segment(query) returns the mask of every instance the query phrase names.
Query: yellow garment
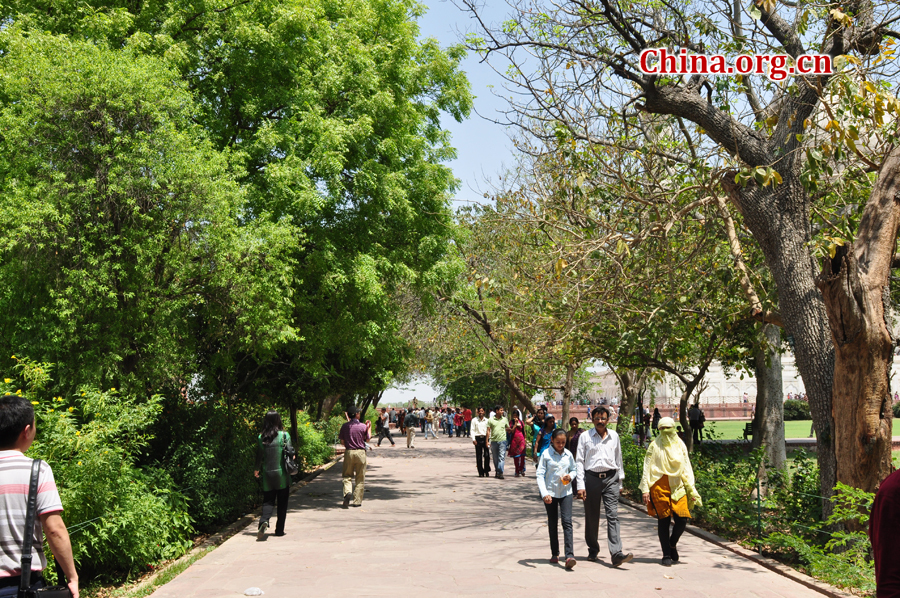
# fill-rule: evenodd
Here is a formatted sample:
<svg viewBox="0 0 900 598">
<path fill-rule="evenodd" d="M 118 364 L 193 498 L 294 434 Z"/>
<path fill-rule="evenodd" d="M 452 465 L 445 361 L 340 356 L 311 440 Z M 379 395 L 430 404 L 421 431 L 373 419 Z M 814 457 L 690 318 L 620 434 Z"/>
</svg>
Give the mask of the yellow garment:
<svg viewBox="0 0 900 598">
<path fill-rule="evenodd" d="M 677 436 L 674 426 L 659 430 L 660 434 L 658 438 L 651 443 L 645 455 L 642 479 L 640 485 L 641 492 L 645 494 L 651 494 L 651 488 L 663 479 L 668 491 L 666 500 L 676 504 L 687 496 L 687 506 L 691 507 L 695 504 L 702 504 L 701 498 L 695 487 L 694 477 L 686 445 Z M 663 499 L 663 494 L 659 494 L 659 498 Z M 660 424 L 665 425 L 661 419 Z"/>
</svg>

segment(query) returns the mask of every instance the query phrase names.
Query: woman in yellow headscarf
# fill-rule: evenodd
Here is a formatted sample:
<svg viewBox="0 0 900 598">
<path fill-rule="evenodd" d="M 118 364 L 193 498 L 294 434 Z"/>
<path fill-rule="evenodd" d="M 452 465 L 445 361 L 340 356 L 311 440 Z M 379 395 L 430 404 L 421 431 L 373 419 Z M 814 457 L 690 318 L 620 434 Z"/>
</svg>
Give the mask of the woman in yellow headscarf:
<svg viewBox="0 0 900 598">
<path fill-rule="evenodd" d="M 694 504 L 701 505 L 701 498 L 694 485 L 694 477 L 687 449 L 683 441 L 677 436 L 673 419 L 666 417 L 660 419 L 658 425 L 659 435 L 650 445 L 645 456 L 642 480 L 640 486 L 648 514 L 658 518 L 658 533 L 663 554 L 662 565 L 670 566 L 679 560 L 676 544 L 681 536 L 691 515 L 689 510 Z M 674 525 L 670 532 L 670 524 L 674 517 Z"/>
</svg>

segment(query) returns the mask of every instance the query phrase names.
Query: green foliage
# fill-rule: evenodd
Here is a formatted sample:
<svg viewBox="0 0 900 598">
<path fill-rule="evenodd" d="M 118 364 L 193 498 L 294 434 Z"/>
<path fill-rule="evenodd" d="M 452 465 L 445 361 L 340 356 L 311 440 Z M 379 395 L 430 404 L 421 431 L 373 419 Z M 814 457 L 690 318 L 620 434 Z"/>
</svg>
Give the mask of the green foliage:
<svg viewBox="0 0 900 598">
<path fill-rule="evenodd" d="M 875 589 L 874 565 L 870 558 L 871 545 L 866 531 L 874 493 L 869 493 L 838 483 L 833 500 L 834 508 L 831 516 L 822 524 L 816 525 L 814 530 L 801 530 L 790 533 L 777 532 L 768 536 L 767 541 L 775 548 L 793 553 L 798 558 L 809 574 L 838 587 L 856 589 L 872 594 Z M 841 531 L 829 532 L 825 529 L 837 529 Z M 822 537 L 829 538 L 823 543 Z"/>
<path fill-rule="evenodd" d="M 333 456 L 333 444 L 336 440 L 340 428 L 347 420 L 342 416 L 333 416 L 329 418 L 315 423 L 311 421 L 307 412 L 298 414 L 298 458 L 306 469 L 320 465 Z"/>
<path fill-rule="evenodd" d="M 900 418 L 900 402 L 896 402 L 892 404 L 893 417 L 896 418 Z"/>
<path fill-rule="evenodd" d="M 498 404 L 504 404 L 508 397 L 508 390 L 503 382 L 491 374 L 476 374 L 469 376 L 463 376 L 452 381 L 443 386 L 443 390 L 437 399 L 462 407 L 467 407 L 474 410 L 481 406 L 489 410 L 491 406 Z"/>
<path fill-rule="evenodd" d="M 111 577 L 140 572 L 156 562 L 180 556 L 191 546 L 192 527 L 187 498 L 178 491 L 168 473 L 155 467 L 138 468 L 135 462 L 150 440 L 149 429 L 161 413 L 161 399 L 157 395 L 141 401 L 112 389 L 104 390 L 86 386 L 70 396 L 50 396 L 42 387 L 49 382 L 50 365 L 19 358 L 17 368 L 22 378 L 33 382 L 24 392 L 35 406 L 38 436 L 27 455 L 45 460 L 51 465 L 64 507 L 66 522 L 70 530 L 76 563 L 87 577 L 100 572 Z M 14 378 L 5 378 L 0 392 L 14 392 L 21 389 Z"/>
<path fill-rule="evenodd" d="M 246 512 L 257 501 L 259 490 L 257 481 L 252 474 L 256 454 L 257 422 L 248 419 L 225 401 L 190 401 L 181 396 L 169 396 L 163 402 L 163 415 L 156 424 L 148 456 L 148 461 L 163 463 L 175 483 L 190 500 L 192 516 L 199 531 L 209 531 L 218 525 L 229 522 Z"/>
<path fill-rule="evenodd" d="M 810 408 L 808 402 L 797 400 L 786 400 L 784 403 L 784 421 L 811 420 Z"/>
<path fill-rule="evenodd" d="M 86 42 L 11 27 L 0 32 L 0 130 L 0 179 L 5 183 L 0 198 L 0 226 L 5 230 L 0 246 L 0 349 L 56 363 L 58 394 L 69 394 L 85 382 L 141 394 L 191 376 L 195 353 L 210 341 L 239 351 L 266 352 L 274 343 L 294 338 L 283 299 L 291 277 L 288 229 L 258 218 L 251 224 L 241 222 L 243 194 L 229 172 L 226 156 L 215 150 L 192 121 L 195 112 L 190 93 L 164 61 L 128 50 L 114 51 Z"/>
</svg>

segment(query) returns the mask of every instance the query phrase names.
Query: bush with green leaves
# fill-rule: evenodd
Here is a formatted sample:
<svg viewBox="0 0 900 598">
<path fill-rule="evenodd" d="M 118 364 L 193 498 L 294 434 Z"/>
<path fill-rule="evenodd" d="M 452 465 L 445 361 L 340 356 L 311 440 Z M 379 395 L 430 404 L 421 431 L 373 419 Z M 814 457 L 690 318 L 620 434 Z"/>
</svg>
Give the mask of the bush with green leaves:
<svg viewBox="0 0 900 598">
<path fill-rule="evenodd" d="M 893 415 L 894 418 L 900 418 L 900 402 L 895 402 L 892 407 Z"/>
<path fill-rule="evenodd" d="M 797 421 L 810 420 L 811 416 L 809 404 L 807 402 L 798 400 L 786 400 L 784 403 L 784 421 Z"/>
<path fill-rule="evenodd" d="M 136 467 L 137 456 L 148 446 L 148 430 L 161 413 L 161 399 L 155 396 L 138 401 L 113 389 L 102 390 L 86 386 L 72 396 L 47 396 L 44 390 L 50 380 L 51 365 L 18 358 L 16 372 L 24 383 L 20 385 L 15 378 L 5 378 L 0 391 L 24 394 L 34 405 L 38 435 L 27 456 L 45 460 L 51 465 L 65 510 L 64 517 L 70 530 L 75 560 L 84 577 L 90 577 L 99 573 L 112 577 L 119 577 L 143 571 L 155 563 L 180 556 L 191 546 L 192 524 L 187 499 L 177 490 L 170 476 L 158 467 Z"/>
<path fill-rule="evenodd" d="M 869 516 L 875 493 L 870 493 L 838 483 L 833 500 L 833 513 L 825 522 L 804 528 L 795 527 L 792 531 L 771 533 L 766 540 L 770 547 L 794 554 L 806 572 L 835 586 L 859 590 L 874 595 L 875 587 L 874 565 L 870 557 L 871 545 L 867 532 Z"/>
<path fill-rule="evenodd" d="M 258 480 L 253 476 L 258 422 L 247 418 L 241 410 L 221 400 L 187 400 L 180 395 L 163 400 L 163 414 L 154 429 L 154 437 L 147 455 L 151 462 L 162 463 L 178 487 L 190 500 L 191 512 L 198 530 L 209 531 L 219 524 L 230 522 L 246 512 L 259 500 L 260 492 Z"/>
</svg>

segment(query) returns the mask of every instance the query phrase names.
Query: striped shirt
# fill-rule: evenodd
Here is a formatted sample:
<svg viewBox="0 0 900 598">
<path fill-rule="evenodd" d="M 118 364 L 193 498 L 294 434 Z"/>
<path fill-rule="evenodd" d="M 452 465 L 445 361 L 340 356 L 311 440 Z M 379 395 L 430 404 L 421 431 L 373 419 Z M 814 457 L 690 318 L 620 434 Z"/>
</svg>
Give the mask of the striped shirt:
<svg viewBox="0 0 900 598">
<path fill-rule="evenodd" d="M 20 575 L 22 550 L 24 543 L 25 524 L 32 460 L 16 450 L 0 450 L 0 578 Z M 46 559 L 42 551 L 43 537 L 40 516 L 48 513 L 59 512 L 63 510 L 61 501 L 50 466 L 42 461 L 38 480 L 37 513 L 33 530 L 32 571 L 42 571 L 46 566 Z"/>
</svg>

